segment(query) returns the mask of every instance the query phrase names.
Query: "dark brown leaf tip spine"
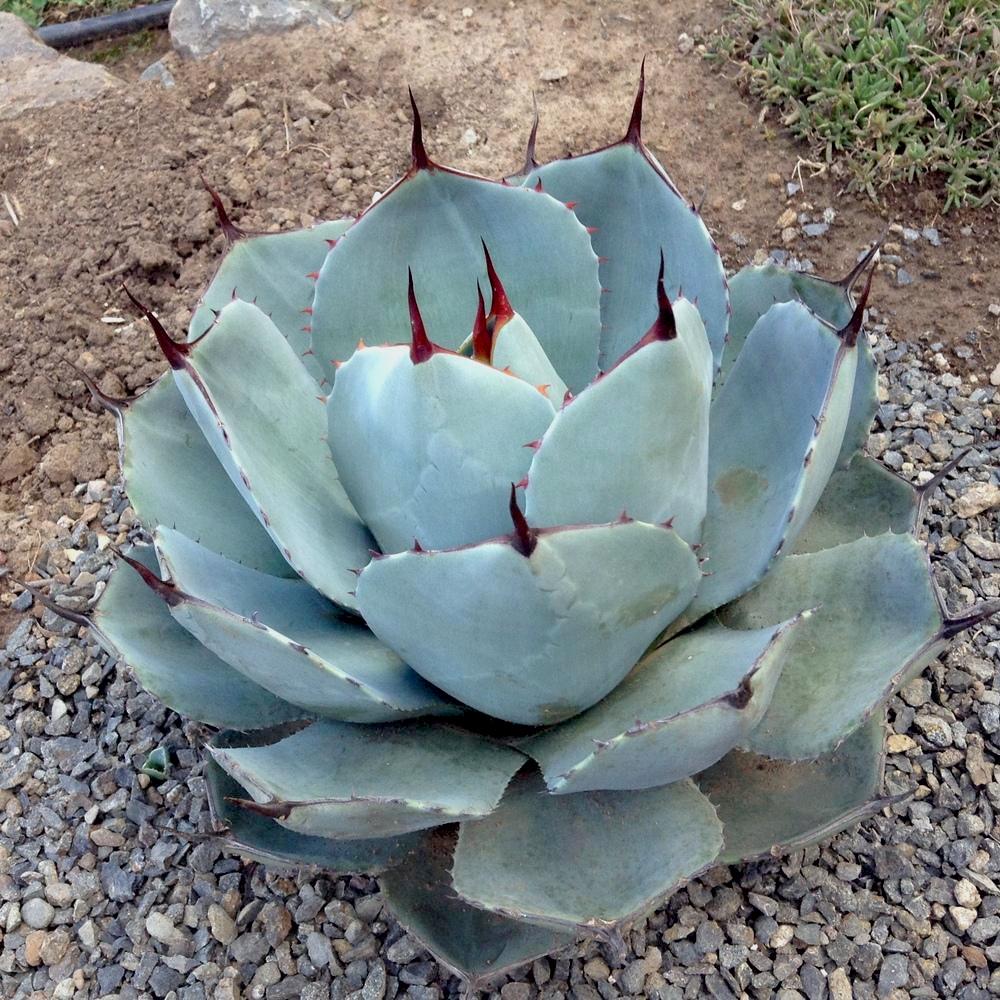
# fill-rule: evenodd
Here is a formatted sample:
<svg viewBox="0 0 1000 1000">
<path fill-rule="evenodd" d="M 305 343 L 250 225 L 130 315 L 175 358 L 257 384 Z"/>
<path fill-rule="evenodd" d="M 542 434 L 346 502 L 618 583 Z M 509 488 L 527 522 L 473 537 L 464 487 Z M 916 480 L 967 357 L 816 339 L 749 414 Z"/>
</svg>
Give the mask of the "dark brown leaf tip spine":
<svg viewBox="0 0 1000 1000">
<path fill-rule="evenodd" d="M 428 361 L 435 351 L 435 347 L 428 338 L 416 299 L 412 271 L 408 269 L 408 303 L 412 336 L 410 348 L 410 359 L 414 365 Z"/>
<path fill-rule="evenodd" d="M 61 606 L 53 599 L 32 585 L 15 578 L 11 581 L 31 594 L 33 599 L 37 601 L 50 611 L 64 619 L 80 626 L 90 626 L 91 622 L 88 616 L 80 612 Z"/>
<path fill-rule="evenodd" d="M 474 359 L 487 364 L 491 363 L 493 339 L 487 320 L 482 292 L 477 282 L 477 309 L 472 332 L 472 354 Z"/>
<path fill-rule="evenodd" d="M 177 606 L 183 602 L 183 595 L 174 584 L 162 580 L 145 565 L 119 551 L 118 556 L 134 570 L 148 587 L 152 590 L 167 604 L 171 606 Z"/>
<path fill-rule="evenodd" d="M 533 120 L 526 147 L 525 159 L 521 173 L 528 174 L 539 166 L 536 156 L 536 143 L 539 124 L 539 118 L 537 98 L 536 94 L 532 91 L 533 105 Z"/>
<path fill-rule="evenodd" d="M 186 343 L 179 343 L 171 339 L 160 322 L 149 309 L 142 304 L 129 290 L 123 283 L 122 287 L 125 293 L 132 303 L 143 315 L 151 327 L 161 350 L 172 369 L 181 371 L 186 365 L 186 357 L 191 349 L 191 345 Z"/>
<path fill-rule="evenodd" d="M 430 169 L 433 165 L 426 152 L 423 140 L 421 116 L 411 87 L 408 92 L 412 111 L 411 164 L 411 172 Z"/>
<path fill-rule="evenodd" d="M 983 603 L 971 609 L 967 614 L 952 618 L 945 618 L 940 632 L 941 638 L 950 640 L 963 632 L 980 624 L 993 616 L 1000 614 L 1000 600 L 990 600 Z"/>
<path fill-rule="evenodd" d="M 623 142 L 636 146 L 642 143 L 641 132 L 645 83 L 645 55 L 641 62 L 638 88 L 628 126 Z"/>
<path fill-rule="evenodd" d="M 491 332 L 494 336 L 500 327 L 514 316 L 514 311 L 510 303 L 503 285 L 498 275 L 494 264 L 484 239 L 481 239 L 484 252 L 487 273 L 491 288 L 492 296 L 489 318 L 489 325 Z"/>
<path fill-rule="evenodd" d="M 218 192 L 208 184 L 203 174 L 199 173 L 200 180 L 211 199 L 217 216 L 220 227 L 228 243 L 232 244 L 238 240 L 246 237 L 247 233 L 232 222 Z"/>
<path fill-rule="evenodd" d="M 873 267 L 868 273 L 865 285 L 849 321 L 838 333 L 845 344 L 849 347 L 855 347 L 863 326 L 864 314 L 871 288 L 875 268 Z"/>
<path fill-rule="evenodd" d="M 879 254 L 888 232 L 883 230 L 872 246 L 843 278 L 836 282 L 845 292 L 850 293 L 857 281 Z"/>
<path fill-rule="evenodd" d="M 132 400 L 128 398 L 118 398 L 112 397 L 101 390 L 94 379 L 74 363 L 65 358 L 66 363 L 84 383 L 95 402 L 105 409 L 120 416 Z"/>
<path fill-rule="evenodd" d="M 529 527 L 523 513 L 517 503 L 516 490 L 516 485 L 511 483 L 509 508 L 514 530 L 511 536 L 511 543 L 515 550 L 525 557 L 530 557 L 537 544 L 537 533 Z"/>
</svg>

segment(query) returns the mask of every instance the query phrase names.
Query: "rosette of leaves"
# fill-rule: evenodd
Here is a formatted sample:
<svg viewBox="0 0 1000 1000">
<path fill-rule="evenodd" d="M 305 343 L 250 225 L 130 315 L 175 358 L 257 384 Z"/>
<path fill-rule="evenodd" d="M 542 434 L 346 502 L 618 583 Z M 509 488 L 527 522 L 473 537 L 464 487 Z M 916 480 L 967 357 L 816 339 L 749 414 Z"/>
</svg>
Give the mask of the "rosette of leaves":
<svg viewBox="0 0 1000 1000">
<path fill-rule="evenodd" d="M 233 850 L 268 863 L 377 874 L 393 914 L 438 957 L 474 984 L 587 933 L 612 934 L 707 867 L 807 845 L 881 808 L 885 701 L 990 606 L 950 619 L 939 603 L 917 531 L 930 484 L 916 490 L 863 453 L 876 405 L 876 370 L 862 325 L 874 249 L 841 282 L 762 266 L 727 277 L 707 228 L 641 140 L 642 87 L 624 139 L 588 154 L 538 165 L 532 139 L 524 171 L 499 183 L 438 165 L 426 155 L 415 104 L 412 164 L 402 179 L 358 217 L 276 235 L 245 235 L 219 211 L 231 244 L 181 343 L 146 312 L 170 369 L 135 399 L 98 398 L 118 415 L 127 495 L 153 543 L 125 552 L 87 624 L 167 706 L 219 730 L 206 747 L 213 812 Z"/>
</svg>

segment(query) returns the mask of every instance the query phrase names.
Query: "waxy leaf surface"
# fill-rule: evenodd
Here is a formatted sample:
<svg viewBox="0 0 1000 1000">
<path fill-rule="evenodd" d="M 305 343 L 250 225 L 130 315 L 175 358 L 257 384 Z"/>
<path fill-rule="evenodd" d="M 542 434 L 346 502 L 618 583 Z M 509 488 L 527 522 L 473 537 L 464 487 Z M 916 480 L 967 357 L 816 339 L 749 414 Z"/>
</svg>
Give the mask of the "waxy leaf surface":
<svg viewBox="0 0 1000 1000">
<path fill-rule="evenodd" d="M 541 531 L 529 558 L 504 538 L 454 550 L 401 553 L 372 561 L 358 579 L 358 603 L 371 629 L 432 684 L 481 712 L 513 722 L 538 725 L 562 721 L 592 705 L 616 686 L 655 638 L 687 606 L 702 575 L 690 547 L 668 528 L 635 522 Z"/>
<path fill-rule="evenodd" d="M 366 564 L 373 541 L 345 494 L 327 446 L 325 404 L 316 396 L 316 385 L 289 344 L 265 314 L 249 303 L 238 301 L 226 306 L 212 330 L 191 347 L 175 377 L 189 409 L 232 481 L 295 570 L 314 587 L 344 607 L 355 608 L 353 570 Z"/>
<path fill-rule="evenodd" d="M 522 754 L 445 725 L 417 721 L 376 727 L 322 720 L 267 745 L 237 745 L 235 740 L 209 747 L 215 760 L 262 805 L 256 810 L 274 818 L 283 826 L 304 834 L 346 839 L 388 837 L 489 814 L 496 805 L 508 782 L 524 761 Z"/>
<path fill-rule="evenodd" d="M 477 283 L 488 288 L 483 242 L 487 246 L 513 306 L 526 320 L 564 381 L 576 392 L 596 374 L 601 318 L 597 259 L 588 235 L 572 211 L 547 195 L 436 167 L 413 172 L 376 202 L 338 242 L 324 262 L 316 289 L 312 319 L 314 352 L 325 363 L 349 358 L 358 341 L 404 343 L 410 340 L 407 300 L 407 268 L 412 269 L 417 295 L 430 340 L 454 350 L 466 339 L 477 309 Z"/>
<path fill-rule="evenodd" d="M 525 512 L 530 524 L 540 526 L 605 523 L 623 513 L 653 524 L 671 520 L 675 531 L 691 544 L 698 541 L 706 509 L 712 355 L 699 314 L 691 304 L 680 299 L 672 305 L 677 337 L 644 344 L 613 367 L 557 413 L 531 462 L 525 494 Z"/>
<path fill-rule="evenodd" d="M 176 620 L 213 651 L 254 682 L 313 713 L 356 723 L 382 722 L 413 715 L 455 711 L 451 706 L 354 617 L 348 615 L 302 581 L 278 579 L 234 564 L 170 530 L 161 529 L 154 535 L 160 560 L 181 593 L 170 609 Z"/>
<path fill-rule="evenodd" d="M 533 386 L 478 361 L 440 352 L 415 365 L 406 346 L 361 349 L 340 368 L 328 403 L 329 445 L 346 492 L 384 552 L 398 552 L 418 542 L 425 548 L 448 548 L 498 536 L 510 530 L 509 485 L 525 477 L 533 454 L 526 445 L 542 435 L 555 414 L 551 402 Z"/>
<path fill-rule="evenodd" d="M 570 795 L 548 795 L 538 776 L 513 782 L 498 808 L 486 819 L 461 826 L 453 867 L 453 885 L 462 898 L 487 909 L 560 930 L 602 931 L 646 913 L 675 888 L 714 862 L 722 843 L 722 827 L 709 800 L 689 781 L 638 791 L 583 792 Z"/>
<path fill-rule="evenodd" d="M 213 654 L 173 620 L 166 605 L 147 586 L 132 567 L 122 563 L 116 567 L 92 615 L 93 626 L 102 643 L 129 665 L 144 688 L 180 714 L 210 725 L 246 730 L 302 718 L 307 713 L 252 682 Z M 132 547 L 127 553 L 154 573 L 159 572 L 152 546 Z"/>
<path fill-rule="evenodd" d="M 599 789 L 636 789 L 668 784 L 692 775 L 715 763 L 750 733 L 763 716 L 779 678 L 790 635 L 797 623 L 793 621 L 775 628 L 739 631 L 711 623 L 677 637 L 647 655 L 614 691 L 591 709 L 555 728 L 517 745 L 540 763 L 550 792 L 569 793 Z"/>
<path fill-rule="evenodd" d="M 762 721 L 745 743 L 749 750 L 783 759 L 807 759 L 829 752 L 874 714 L 895 690 L 943 650 L 942 621 L 924 546 L 911 536 L 888 534 L 859 539 L 830 549 L 788 557 L 753 590 L 719 612 L 727 626 L 755 629 L 812 606 L 818 609 L 794 631 L 780 681 Z"/>
</svg>

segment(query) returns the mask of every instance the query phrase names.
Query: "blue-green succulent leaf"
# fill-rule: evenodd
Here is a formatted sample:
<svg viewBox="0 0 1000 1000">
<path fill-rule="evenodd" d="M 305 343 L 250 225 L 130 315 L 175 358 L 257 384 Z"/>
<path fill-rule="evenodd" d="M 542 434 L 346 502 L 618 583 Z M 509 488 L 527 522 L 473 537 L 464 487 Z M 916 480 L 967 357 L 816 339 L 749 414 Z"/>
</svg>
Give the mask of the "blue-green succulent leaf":
<svg viewBox="0 0 1000 1000">
<path fill-rule="evenodd" d="M 835 470 L 813 512 L 795 543 L 794 553 L 802 553 L 822 550 L 865 536 L 873 536 L 890 531 L 901 534 L 917 532 L 922 516 L 924 490 L 915 487 L 868 456 L 856 453 L 847 467 Z"/>
<path fill-rule="evenodd" d="M 733 865 L 749 859 L 775 857 L 826 839 L 880 810 L 887 803 L 880 796 L 883 781 L 885 733 L 884 713 L 879 714 L 857 730 L 836 749 L 813 760 L 797 762 L 776 760 L 736 749 L 696 779 L 698 784 L 714 805 L 723 824 L 724 848 L 718 862 Z"/>
<path fill-rule="evenodd" d="M 692 544 L 698 542 L 706 509 L 710 398 L 713 368 L 711 352 L 698 311 L 683 299 L 672 304 L 677 336 L 671 339 L 652 339 L 629 354 L 558 412 L 531 462 L 525 494 L 526 517 L 536 526 L 605 523 L 625 512 L 639 520 L 657 524 L 669 519 L 680 536 Z"/>
<path fill-rule="evenodd" d="M 606 368 L 639 340 L 657 317 L 656 303 L 649 290 L 655 288 L 660 250 L 664 252 L 667 289 L 672 300 L 682 295 L 698 304 L 717 365 L 722 356 L 728 318 L 728 294 L 723 265 L 717 249 L 699 215 L 680 193 L 648 149 L 641 143 L 623 142 L 598 151 L 550 163 L 533 170 L 523 181 L 529 188 L 540 181 L 544 191 L 561 201 L 574 203 L 574 211 L 584 225 L 593 228 L 592 241 L 600 260 L 601 285 L 608 290 L 602 297 L 601 367 Z"/>
<path fill-rule="evenodd" d="M 353 609 L 354 570 L 366 564 L 373 541 L 344 492 L 326 442 L 325 401 L 316 396 L 316 385 L 285 338 L 259 308 L 238 300 L 225 307 L 208 335 L 183 350 L 166 345 L 179 389 L 198 424 L 226 472 L 294 569 L 319 591 L 342 606 Z"/>
<path fill-rule="evenodd" d="M 313 348 L 322 363 L 348 359 L 358 341 L 404 343 L 410 339 L 406 289 L 407 268 L 411 268 L 430 338 L 445 348 L 456 349 L 468 335 L 477 307 L 477 282 L 487 287 L 483 242 L 487 246 L 514 308 L 525 318 L 565 383 L 577 391 L 596 373 L 601 317 L 597 260 L 588 235 L 571 210 L 547 195 L 436 167 L 413 170 L 363 214 L 332 249 L 322 267 L 313 302 Z"/>
<path fill-rule="evenodd" d="M 472 906 L 458 897 L 451 886 L 450 869 L 454 839 L 441 832 L 428 836 L 411 856 L 385 873 L 380 879 L 381 890 L 394 916 L 406 930 L 467 982 L 473 991 L 515 968 L 574 942 L 575 935 L 542 928 Z"/>
<path fill-rule="evenodd" d="M 568 931 L 601 932 L 642 916 L 678 886 L 713 863 L 722 845 L 722 827 L 709 800 L 688 780 L 661 787 L 635 791 L 582 792 L 574 795 L 547 795 L 541 777 L 533 776 L 514 782 L 496 810 L 485 819 L 461 826 L 454 859 L 453 882 L 457 893 L 475 905 L 507 916 Z"/>
<path fill-rule="evenodd" d="M 806 523 L 836 464 L 849 414 L 857 351 L 800 303 L 777 303 L 757 322 L 711 410 L 710 426 L 708 511 L 702 538 L 709 573 L 688 615 L 697 616 L 728 602 L 757 583 L 786 548 L 789 552 L 802 526 Z"/>
<path fill-rule="evenodd" d="M 834 328 L 841 329 L 850 322 L 855 306 L 852 291 L 853 282 L 868 263 L 868 257 L 842 281 L 832 281 L 781 267 L 773 263 L 745 267 L 730 280 L 730 296 L 732 311 L 721 371 L 716 384 L 717 391 L 727 378 L 750 331 L 759 319 L 777 302 L 800 301 Z M 855 453 L 864 449 L 878 405 L 876 364 L 867 335 L 862 332 L 858 339 L 858 356 L 850 412 L 837 467 L 846 467 Z"/>
<path fill-rule="evenodd" d="M 165 604 L 141 581 L 137 572 L 127 564 L 117 565 L 91 617 L 91 626 L 103 647 L 129 664 L 142 686 L 178 713 L 209 725 L 245 730 L 301 718 L 309 714 L 255 684 L 206 649 L 172 619 Z M 132 547 L 127 554 L 154 574 L 159 570 L 152 546 Z"/>
<path fill-rule="evenodd" d="M 388 867 L 403 863 L 418 849 L 427 835 L 419 831 L 395 837 L 341 840 L 298 833 L 283 826 L 272 819 L 239 806 L 235 800 L 246 800 L 248 792 L 210 757 L 204 768 L 210 809 L 215 825 L 226 828 L 221 843 L 226 849 L 243 857 L 263 863 L 273 870 L 312 868 L 343 874 L 380 874 Z M 214 740 L 221 747 L 234 739 L 233 734 L 221 733 Z"/>
<path fill-rule="evenodd" d="M 750 734 L 763 717 L 780 675 L 789 638 L 800 619 L 793 619 L 777 627 L 740 632 L 712 622 L 680 636 L 648 654 L 615 690 L 587 712 L 517 745 L 539 762 L 550 791 L 557 794 L 604 789 L 630 790 L 664 785 L 690 776 L 712 765 Z"/>
<path fill-rule="evenodd" d="M 315 379 L 320 380 L 329 375 L 329 366 L 321 364 L 311 351 L 311 310 L 316 278 L 330 247 L 330 242 L 339 238 L 353 223 L 354 218 L 320 223 L 310 228 L 281 233 L 243 236 L 233 243 L 203 296 L 191 320 L 188 339 L 195 341 L 214 324 L 215 315 L 235 298 L 252 301 L 269 316 L 288 341 Z"/>
<path fill-rule="evenodd" d="M 892 693 L 934 659 L 946 645 L 941 611 L 932 582 L 924 546 L 911 536 L 888 533 L 870 538 L 865 537 L 822 551 L 788 557 L 751 592 L 719 611 L 722 621 L 735 628 L 757 628 L 780 621 L 808 606 L 818 610 L 797 628 L 791 640 L 782 675 L 766 714 L 744 745 L 752 751 L 781 759 L 806 759 L 830 752 L 877 711 Z"/>
<path fill-rule="evenodd" d="M 854 306 L 849 294 L 837 283 L 802 272 L 797 272 L 768 261 L 765 265 L 748 265 L 735 274 L 729 281 L 730 300 L 732 311 L 722 365 L 717 382 L 720 387 L 725 382 L 750 332 L 759 319 L 776 303 L 801 302 L 829 324 L 838 329 L 844 327 L 851 318 Z"/>
<path fill-rule="evenodd" d="M 521 315 L 515 314 L 504 323 L 494 335 L 491 362 L 496 369 L 509 371 L 524 381 L 536 387 L 545 386 L 544 394 L 555 405 L 560 405 L 569 389 L 548 358 L 532 330 Z"/>
<path fill-rule="evenodd" d="M 206 546 L 238 562 L 275 575 L 293 575 L 293 571 L 226 474 L 180 395 L 171 372 L 167 372 L 137 398 L 115 405 L 119 426 L 122 473 L 130 502 L 144 528 L 150 533 L 159 525 L 177 528 Z"/>
<path fill-rule="evenodd" d="M 243 805 L 299 833 L 340 839 L 388 837 L 459 821 L 482 818 L 494 809 L 510 779 L 524 763 L 523 755 L 474 735 L 438 723 L 410 722 L 376 726 L 322 720 L 266 745 L 241 745 L 235 740 L 208 747 L 217 763 L 248 790 L 254 801 Z"/>
<path fill-rule="evenodd" d="M 455 709 L 359 622 L 300 580 L 279 579 L 232 563 L 172 530 L 160 528 L 154 536 L 159 561 L 179 593 L 165 595 L 175 619 L 207 647 L 254 682 L 315 714 L 358 723 L 382 722 L 419 714 L 450 713 Z"/>
<path fill-rule="evenodd" d="M 557 722 L 575 715 L 605 696 L 629 671 L 655 637 L 686 607 L 702 574 L 691 548 L 673 530 L 636 521 L 533 532 L 528 547 L 515 536 L 445 551 L 410 551 L 373 560 L 360 576 L 357 590 L 360 609 L 373 631 L 430 682 L 478 711 L 513 722 L 538 725 Z"/>
<path fill-rule="evenodd" d="M 489 539 L 509 530 L 508 496 L 511 483 L 520 481 L 528 471 L 532 453 L 526 445 L 542 436 L 555 414 L 551 403 L 536 387 L 477 361 L 445 352 L 435 352 L 425 361 L 414 363 L 406 346 L 359 349 L 340 369 L 328 402 L 329 446 L 348 496 L 384 552 L 397 552 L 412 546 L 416 539 L 424 548 L 446 548 Z"/>
</svg>

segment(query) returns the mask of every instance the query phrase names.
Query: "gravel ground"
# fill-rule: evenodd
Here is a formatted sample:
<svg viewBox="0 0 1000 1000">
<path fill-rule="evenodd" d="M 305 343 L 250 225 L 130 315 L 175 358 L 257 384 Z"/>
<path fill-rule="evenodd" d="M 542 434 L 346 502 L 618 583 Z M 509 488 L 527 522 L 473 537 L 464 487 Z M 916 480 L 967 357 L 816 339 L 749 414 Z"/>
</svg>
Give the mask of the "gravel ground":
<svg viewBox="0 0 1000 1000">
<path fill-rule="evenodd" d="M 198 747 L 205 734 L 161 706 L 73 626 L 46 611 L 17 625 L 0 656 L 0 690 L 6 694 L 0 727 L 0 995 L 6 998 L 221 1000 L 433 999 L 460 994 L 462 987 L 385 913 L 375 879 L 280 874 L 225 856 L 211 838 Z M 659 998 L 853 998 L 957 997 L 963 1000 L 1000 995 L 1000 776 L 991 760 L 1000 749 L 1000 685 L 996 678 L 1000 629 L 988 623 L 955 642 L 950 652 L 892 700 L 888 792 L 913 794 L 892 809 L 818 847 L 777 860 L 713 871 L 674 895 L 665 907 L 626 934 L 621 954 L 592 942 L 533 964 L 497 988 L 503 1000 L 569 997 L 598 1000 L 633 994 Z M 1000 594 L 1000 554 L 997 423 L 1000 389 L 952 374 L 938 346 L 894 343 L 872 309 L 870 327 L 886 379 L 871 448 L 885 463 L 918 482 L 965 447 L 971 449 L 930 505 L 926 526 L 938 581 L 954 610 Z M 93 505 L 91 526 L 62 521 L 63 536 L 43 544 L 35 566 L 41 575 L 54 577 L 61 602 L 84 610 L 109 574 L 109 545 L 134 532 L 134 516 L 119 488 L 100 479 L 78 488 Z M 173 764 L 168 779 L 158 784 L 139 771 L 150 749 L 170 746 Z M 14 606 L 29 610 L 25 595 Z"/>
</svg>

